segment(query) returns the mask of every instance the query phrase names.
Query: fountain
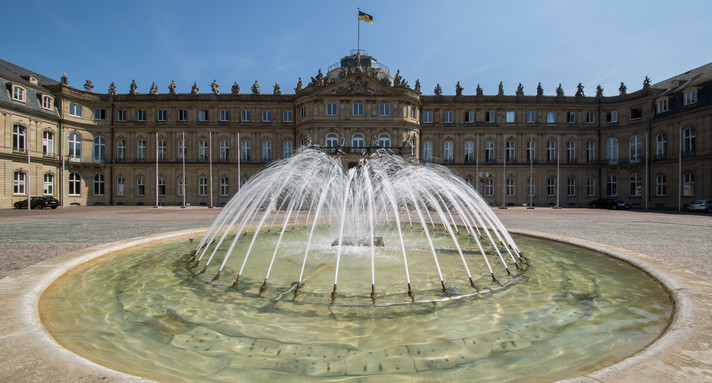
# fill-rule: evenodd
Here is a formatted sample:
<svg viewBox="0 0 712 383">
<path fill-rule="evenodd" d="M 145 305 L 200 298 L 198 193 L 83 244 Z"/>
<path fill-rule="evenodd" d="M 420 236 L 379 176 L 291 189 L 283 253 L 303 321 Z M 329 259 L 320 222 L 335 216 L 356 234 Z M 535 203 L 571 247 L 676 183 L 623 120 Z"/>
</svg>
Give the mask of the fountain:
<svg viewBox="0 0 712 383">
<path fill-rule="evenodd" d="M 370 381 L 548 381 L 576 376 L 626 358 L 655 340 L 666 327 L 673 308 L 662 286 L 626 263 L 578 247 L 526 237 L 512 237 L 473 188 L 440 166 L 414 164 L 381 151 L 345 171 L 339 159 L 308 148 L 256 175 L 225 207 L 197 244 L 183 238 L 129 250 L 70 272 L 48 289 L 39 303 L 44 325 L 62 345 L 99 363 L 115 369 L 158 380 L 245 381 L 315 381 L 351 379 Z"/>
</svg>

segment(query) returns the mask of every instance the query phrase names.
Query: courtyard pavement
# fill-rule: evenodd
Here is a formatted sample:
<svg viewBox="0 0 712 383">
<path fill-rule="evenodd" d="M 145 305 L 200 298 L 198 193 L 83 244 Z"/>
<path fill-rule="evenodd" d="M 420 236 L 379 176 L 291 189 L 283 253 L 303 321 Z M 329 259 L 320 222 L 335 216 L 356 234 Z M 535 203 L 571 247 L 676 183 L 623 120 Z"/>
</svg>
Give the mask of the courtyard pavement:
<svg viewBox="0 0 712 383">
<path fill-rule="evenodd" d="M 543 236 L 580 244 L 607 252 L 630 261 L 664 282 L 675 300 L 677 313 L 667 333 L 650 347 L 631 358 L 608 368 L 571 380 L 578 382 L 663 382 L 678 381 L 697 382 L 712 381 L 712 251 L 712 215 L 661 211 L 652 212 L 599 210 L 579 208 L 557 209 L 511 207 L 494 211 L 510 231 Z M 40 275 L 59 263 L 79 256 L 87 249 L 113 242 L 169 232 L 207 227 L 220 212 L 220 208 L 191 207 L 183 209 L 175 207 L 74 207 L 54 210 L 0 210 L 0 299 L 0 315 L 3 319 L 0 330 L 0 381 L 25 382 L 49 381 L 62 382 L 105 382 L 144 381 L 94 368 L 90 364 L 78 366 L 65 361 L 74 356 L 49 357 L 50 351 L 39 352 L 37 343 L 26 337 L 37 331 L 39 324 L 23 317 L 28 311 L 23 306 L 28 299 L 26 291 L 32 288 L 34 275 Z"/>
</svg>

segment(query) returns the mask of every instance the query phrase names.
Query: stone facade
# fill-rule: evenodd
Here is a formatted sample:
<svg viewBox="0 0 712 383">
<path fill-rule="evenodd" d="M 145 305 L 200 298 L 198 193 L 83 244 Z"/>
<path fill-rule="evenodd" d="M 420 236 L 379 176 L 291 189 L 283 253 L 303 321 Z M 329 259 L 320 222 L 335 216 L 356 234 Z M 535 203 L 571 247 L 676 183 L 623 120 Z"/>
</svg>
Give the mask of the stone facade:
<svg viewBox="0 0 712 383">
<path fill-rule="evenodd" d="M 398 72 L 394 77 L 371 56 L 348 55 L 322 75 L 321 71 L 307 84 L 298 83 L 293 94 L 284 94 L 277 84 L 273 93 L 254 91 L 242 95 L 237 84 L 221 94 L 215 80 L 207 92 L 176 93 L 174 84 L 163 94 L 154 87 L 144 93 L 132 86 L 130 94 L 116 94 L 113 85 L 106 94 L 93 93 L 92 86 L 79 90 L 70 86 L 66 77 L 58 82 L 0 60 L 0 80 L 6 86 L 0 97 L 0 207 L 7 208 L 30 195 L 52 195 L 63 205 L 224 205 L 245 181 L 270 163 L 289 156 L 302 145 L 313 145 L 342 157 L 345 167 L 355 166 L 359 158 L 383 147 L 415 161 L 445 165 L 475 187 L 493 205 L 586 206 L 590 200 L 611 196 L 641 207 L 678 209 L 693 200 L 712 197 L 712 63 L 650 86 L 648 79 L 639 91 L 627 92 L 623 83 L 618 97 L 585 96 L 581 85 L 572 97 L 559 90 L 557 95 L 526 95 L 521 86 L 515 95 L 485 95 L 479 88 L 470 94 L 459 85 L 452 96 L 442 92 L 423 96 L 418 80 L 412 89 Z"/>
</svg>

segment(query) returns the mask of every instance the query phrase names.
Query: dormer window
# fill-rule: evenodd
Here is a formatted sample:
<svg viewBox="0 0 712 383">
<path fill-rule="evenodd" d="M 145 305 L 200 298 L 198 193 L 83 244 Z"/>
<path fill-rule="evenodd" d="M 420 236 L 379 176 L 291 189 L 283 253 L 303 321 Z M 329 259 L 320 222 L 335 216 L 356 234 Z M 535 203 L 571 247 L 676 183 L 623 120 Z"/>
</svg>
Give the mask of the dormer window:
<svg viewBox="0 0 712 383">
<path fill-rule="evenodd" d="M 34 76 L 29 76 L 29 81 L 31 84 L 38 85 L 38 78 Z"/>
<path fill-rule="evenodd" d="M 685 105 L 695 104 L 697 101 L 697 89 L 689 89 L 691 90 L 687 90 L 684 94 L 684 97 Z"/>
<path fill-rule="evenodd" d="M 13 85 L 12 88 L 12 96 L 13 100 L 23 102 L 27 101 L 26 100 L 26 92 L 25 88 L 22 87 L 17 85 Z"/>
<path fill-rule="evenodd" d="M 54 106 L 54 101 L 52 97 L 47 95 L 43 95 L 41 96 L 42 104 L 42 108 L 49 110 L 52 110 Z"/>
<path fill-rule="evenodd" d="M 658 98 L 657 105 L 657 113 L 661 113 L 666 112 L 669 110 L 669 101 L 667 97 L 659 99 Z"/>
</svg>

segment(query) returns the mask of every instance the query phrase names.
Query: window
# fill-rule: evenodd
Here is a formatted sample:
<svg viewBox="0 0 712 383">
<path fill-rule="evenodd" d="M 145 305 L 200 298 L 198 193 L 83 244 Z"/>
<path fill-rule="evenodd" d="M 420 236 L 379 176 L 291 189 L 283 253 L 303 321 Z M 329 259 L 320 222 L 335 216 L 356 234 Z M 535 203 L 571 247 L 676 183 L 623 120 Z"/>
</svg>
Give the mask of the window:
<svg viewBox="0 0 712 383">
<path fill-rule="evenodd" d="M 390 104 L 379 104 L 379 115 L 382 116 L 390 116 Z"/>
<path fill-rule="evenodd" d="M 185 159 L 186 147 L 186 143 L 185 141 L 181 139 L 178 143 L 177 160 L 181 161 Z"/>
<path fill-rule="evenodd" d="M 556 194 L 556 181 L 554 177 L 549 177 L 547 180 L 547 196 L 555 196 Z"/>
<path fill-rule="evenodd" d="M 664 134 L 658 134 L 656 137 L 656 158 L 658 159 L 662 159 L 666 158 L 666 135 Z"/>
<path fill-rule="evenodd" d="M 330 133 L 326 135 L 325 145 L 326 147 L 335 148 L 338 146 L 338 138 L 336 134 L 334 133 Z"/>
<path fill-rule="evenodd" d="M 567 156 L 567 163 L 571 164 L 576 163 L 575 148 L 575 142 L 571 141 L 568 141 L 566 150 Z"/>
<path fill-rule="evenodd" d="M 423 113 L 423 123 L 429 124 L 433 122 L 433 115 L 431 111 L 426 111 L 424 112 Z"/>
<path fill-rule="evenodd" d="M 414 107 L 410 107 L 411 109 L 411 118 L 413 119 L 417 119 L 417 109 Z"/>
<path fill-rule="evenodd" d="M 226 177 L 221 177 L 220 180 L 219 192 L 220 196 L 229 196 L 229 179 Z"/>
<path fill-rule="evenodd" d="M 427 141 L 423 143 L 423 161 L 426 162 L 432 162 L 432 150 L 433 148 L 432 143 L 433 142 Z"/>
<path fill-rule="evenodd" d="M 178 112 L 178 121 L 180 121 L 184 122 L 188 120 L 188 111 L 183 109 L 180 109 Z"/>
<path fill-rule="evenodd" d="M 696 148 L 696 129 L 692 128 L 688 128 L 683 131 L 683 154 L 688 155 L 695 154 Z"/>
<path fill-rule="evenodd" d="M 355 116 L 363 116 L 364 114 L 364 104 L 362 103 L 354 103 L 352 106 L 352 115 Z"/>
<path fill-rule="evenodd" d="M 16 194 L 21 195 L 25 194 L 26 189 L 25 185 L 26 179 L 26 175 L 24 172 L 16 171 L 13 175 L 13 194 Z"/>
<path fill-rule="evenodd" d="M 227 140 L 221 140 L 219 143 L 219 161 L 222 162 L 228 162 L 229 160 L 229 141 Z"/>
<path fill-rule="evenodd" d="M 157 121 L 161 122 L 165 122 L 167 119 L 167 111 L 164 109 L 162 109 L 157 111 Z"/>
<path fill-rule="evenodd" d="M 166 147 L 166 140 L 159 140 L 158 143 L 158 150 L 157 154 L 158 158 L 157 157 L 158 161 L 165 161 Z"/>
<path fill-rule="evenodd" d="M 656 196 L 665 196 L 666 194 L 666 176 L 662 175 L 658 175 L 657 177 L 656 175 Z"/>
<path fill-rule="evenodd" d="M 116 195 L 119 196 L 124 196 L 125 194 L 125 179 L 122 177 L 118 177 L 116 180 Z"/>
<path fill-rule="evenodd" d="M 485 179 L 484 184 L 484 188 L 485 196 L 491 197 L 494 196 L 494 179 L 490 177 L 489 177 Z"/>
<path fill-rule="evenodd" d="M 464 162 L 467 164 L 471 164 L 475 162 L 474 149 L 474 142 L 472 141 L 465 141 L 464 146 Z"/>
<path fill-rule="evenodd" d="M 495 112 L 493 111 L 489 111 L 485 112 L 485 122 L 488 123 L 494 123 L 495 121 Z"/>
<path fill-rule="evenodd" d="M 329 116 L 336 116 L 337 114 L 337 104 L 335 103 L 327 103 L 326 108 L 326 115 Z"/>
<path fill-rule="evenodd" d="M 443 153 L 443 162 L 446 163 L 452 163 L 453 161 L 453 142 L 451 141 L 446 141 L 444 142 Z"/>
<path fill-rule="evenodd" d="M 163 196 L 166 194 L 166 187 L 165 180 L 163 177 L 159 177 L 157 183 L 157 191 L 158 195 Z"/>
<path fill-rule="evenodd" d="M 512 178 L 507 178 L 505 182 L 505 192 L 507 196 L 514 196 L 515 194 L 515 190 L 514 179 Z"/>
<path fill-rule="evenodd" d="M 262 122 L 271 122 L 272 120 L 272 111 L 266 110 L 264 111 L 262 111 Z"/>
<path fill-rule="evenodd" d="M 52 195 L 54 192 L 54 175 L 50 173 L 45 173 L 43 177 L 43 194 L 48 195 Z"/>
<path fill-rule="evenodd" d="M 145 140 L 137 140 L 136 148 L 137 146 L 136 160 L 137 162 L 141 162 L 145 161 L 145 154 L 146 144 Z"/>
<path fill-rule="evenodd" d="M 117 149 L 116 158 L 117 162 L 121 162 L 125 161 L 125 146 L 126 148 L 125 140 L 119 140 L 117 143 Z"/>
<path fill-rule="evenodd" d="M 527 181 L 527 196 L 535 196 L 535 183 L 533 179 L 532 178 L 528 178 Z"/>
<path fill-rule="evenodd" d="M 555 163 L 556 161 L 556 146 L 554 141 L 548 141 L 546 145 L 547 161 L 547 163 Z"/>
<path fill-rule="evenodd" d="M 199 110 L 198 113 L 198 120 L 202 122 L 204 122 L 208 121 L 208 110 Z"/>
<path fill-rule="evenodd" d="M 529 123 L 536 123 L 536 112 L 532 111 L 528 111 L 527 113 L 526 111 L 526 122 Z"/>
<path fill-rule="evenodd" d="M 93 195 L 96 196 L 103 196 L 104 194 L 104 186 L 105 182 L 104 179 L 104 175 L 99 173 L 94 176 L 93 189 Z"/>
<path fill-rule="evenodd" d="M 514 163 L 515 161 L 515 143 L 512 141 L 507 141 L 505 144 L 505 152 L 506 162 L 509 163 Z"/>
<path fill-rule="evenodd" d="M 528 141 L 526 147 L 527 163 L 533 163 L 536 161 L 535 152 L 535 145 L 534 141 Z"/>
<path fill-rule="evenodd" d="M 595 195 L 595 180 L 593 177 L 589 177 L 587 180 L 586 185 L 586 192 L 588 197 L 596 196 Z"/>
<path fill-rule="evenodd" d="M 293 120 L 293 115 L 292 111 L 283 111 L 283 122 L 292 122 Z"/>
<path fill-rule="evenodd" d="M 641 108 L 631 108 L 629 114 L 629 119 L 632 120 L 636 120 L 641 119 L 642 115 L 642 111 Z"/>
<path fill-rule="evenodd" d="M 595 113 L 593 112 L 587 112 L 586 115 L 586 123 L 589 124 L 594 124 L 596 120 L 595 117 Z"/>
<path fill-rule="evenodd" d="M 486 142 L 485 143 L 485 162 L 489 164 L 491 164 L 495 163 L 495 153 L 494 142 L 492 141 L 488 141 Z"/>
<path fill-rule="evenodd" d="M 208 178 L 206 177 L 200 177 L 199 179 L 198 190 L 198 194 L 201 196 L 207 196 L 207 192 Z"/>
<path fill-rule="evenodd" d="M 12 85 L 12 96 L 13 100 L 23 102 L 27 101 L 26 100 L 26 92 L 25 88 L 16 85 Z"/>
<path fill-rule="evenodd" d="M 292 141 L 283 141 L 283 153 L 282 158 L 288 158 L 292 157 L 293 151 L 293 145 Z"/>
<path fill-rule="evenodd" d="M 454 121 L 453 112 L 451 111 L 445 111 L 444 114 L 444 123 L 449 124 L 453 123 Z"/>
<path fill-rule="evenodd" d="M 137 113 L 137 121 L 146 121 L 146 111 L 144 110 L 138 110 Z"/>
<path fill-rule="evenodd" d="M 617 111 L 608 111 L 606 115 L 606 122 L 609 123 L 614 123 L 618 122 L 618 120 Z"/>
<path fill-rule="evenodd" d="M 469 111 L 464 113 L 464 122 L 470 124 L 475 122 L 474 119 L 475 114 L 474 111 Z"/>
<path fill-rule="evenodd" d="M 243 140 L 241 143 L 241 161 L 249 162 L 251 157 L 251 153 L 250 142 L 249 140 Z"/>
<path fill-rule="evenodd" d="M 70 161 L 81 161 L 81 137 L 75 133 L 71 133 L 68 137 L 68 143 L 69 147 L 68 154 Z"/>
<path fill-rule="evenodd" d="M 575 112 L 570 111 L 568 112 L 567 113 L 567 123 L 572 124 L 576 122 L 575 113 Z"/>
<path fill-rule="evenodd" d="M 608 164 L 618 164 L 618 140 L 615 138 L 610 138 L 606 140 L 606 159 Z"/>
<path fill-rule="evenodd" d="M 268 163 L 272 161 L 272 149 L 271 140 L 265 140 L 263 141 L 262 142 L 262 163 Z"/>
<path fill-rule="evenodd" d="M 555 114 L 556 113 L 552 111 L 548 111 L 546 116 L 547 120 L 546 121 L 547 123 L 552 124 L 556 122 Z"/>
<path fill-rule="evenodd" d="M 365 138 L 363 134 L 359 133 L 352 135 L 352 148 L 363 148 L 365 145 Z M 354 154 L 358 154 L 363 152 L 363 150 L 356 150 L 352 149 L 352 153 Z"/>
<path fill-rule="evenodd" d="M 144 180 L 142 176 L 138 176 L 136 179 L 136 193 L 135 191 L 136 196 L 144 196 L 145 192 L 145 187 Z"/>
<path fill-rule="evenodd" d="M 304 119 L 306 115 L 306 111 L 304 107 L 301 107 L 300 110 L 300 118 Z"/>
<path fill-rule="evenodd" d="M 208 141 L 206 140 L 200 140 L 198 143 L 198 161 L 203 162 L 207 161 L 208 159 Z"/>
<path fill-rule="evenodd" d="M 241 122 L 250 122 L 251 120 L 251 114 L 249 110 L 242 110 L 241 113 Z"/>
<path fill-rule="evenodd" d="M 641 196 L 642 190 L 642 183 L 639 175 L 637 173 L 630 176 L 630 196 L 633 197 L 637 197 Z"/>
<path fill-rule="evenodd" d="M 68 189 L 68 194 L 71 196 L 77 196 L 81 195 L 81 178 L 79 174 L 75 172 L 71 172 L 69 176 Z"/>
<path fill-rule="evenodd" d="M 94 111 L 94 120 L 105 120 L 106 116 L 106 112 L 105 109 L 95 108 Z"/>
<path fill-rule="evenodd" d="M 669 108 L 668 99 L 666 98 L 662 98 L 664 99 L 659 99 L 657 102 L 657 113 L 660 113 L 667 112 Z"/>
<path fill-rule="evenodd" d="M 567 180 L 567 196 L 572 197 L 576 196 L 576 179 L 573 177 L 569 177 Z"/>
<path fill-rule="evenodd" d="M 26 144 L 26 130 L 23 126 L 15 124 L 13 127 L 13 141 L 12 143 L 13 151 L 20 152 L 25 152 Z"/>
<path fill-rule="evenodd" d="M 686 92 L 685 93 L 685 105 L 688 105 L 693 104 L 697 102 L 697 89 L 693 89 Z"/>
<path fill-rule="evenodd" d="M 42 107 L 45 109 L 52 110 L 54 109 L 53 104 L 54 104 L 54 100 L 52 97 L 45 95 L 43 95 L 42 98 Z"/>
<path fill-rule="evenodd" d="M 378 136 L 378 143 L 379 147 L 385 148 L 389 148 L 391 145 L 390 135 L 385 133 L 383 133 Z"/>
<path fill-rule="evenodd" d="M 515 112 L 513 111 L 507 111 L 505 115 L 505 119 L 506 123 L 514 123 L 515 121 Z"/>
<path fill-rule="evenodd" d="M 690 173 L 685 173 L 687 174 L 683 174 L 683 188 L 682 192 L 683 196 L 687 196 L 687 197 L 696 195 L 695 194 L 695 179 L 694 174 Z"/>
<path fill-rule="evenodd" d="M 617 176 L 614 174 L 609 174 L 606 179 L 607 184 L 606 185 L 606 195 L 609 196 L 617 196 L 618 194 L 617 186 L 618 186 Z"/>
<path fill-rule="evenodd" d="M 117 121 L 120 122 L 124 122 L 126 119 L 126 111 L 124 110 L 118 110 L 117 113 Z"/>
<path fill-rule="evenodd" d="M 178 196 L 182 196 L 184 195 L 185 187 L 185 179 L 181 174 L 178 178 L 177 183 L 177 194 Z"/>
<path fill-rule="evenodd" d="M 587 163 L 594 163 L 595 161 L 595 143 L 592 141 L 588 141 L 586 144 L 586 159 Z"/>
<path fill-rule="evenodd" d="M 642 136 L 637 135 L 630 138 L 629 145 L 629 163 L 640 163 L 642 156 Z"/>
<path fill-rule="evenodd" d="M 92 159 L 94 163 L 103 163 L 105 160 L 105 138 L 101 136 L 98 136 L 94 138 Z"/>
<path fill-rule="evenodd" d="M 228 110 L 220 110 L 220 121 L 225 122 L 230 121 L 230 111 Z"/>
</svg>

